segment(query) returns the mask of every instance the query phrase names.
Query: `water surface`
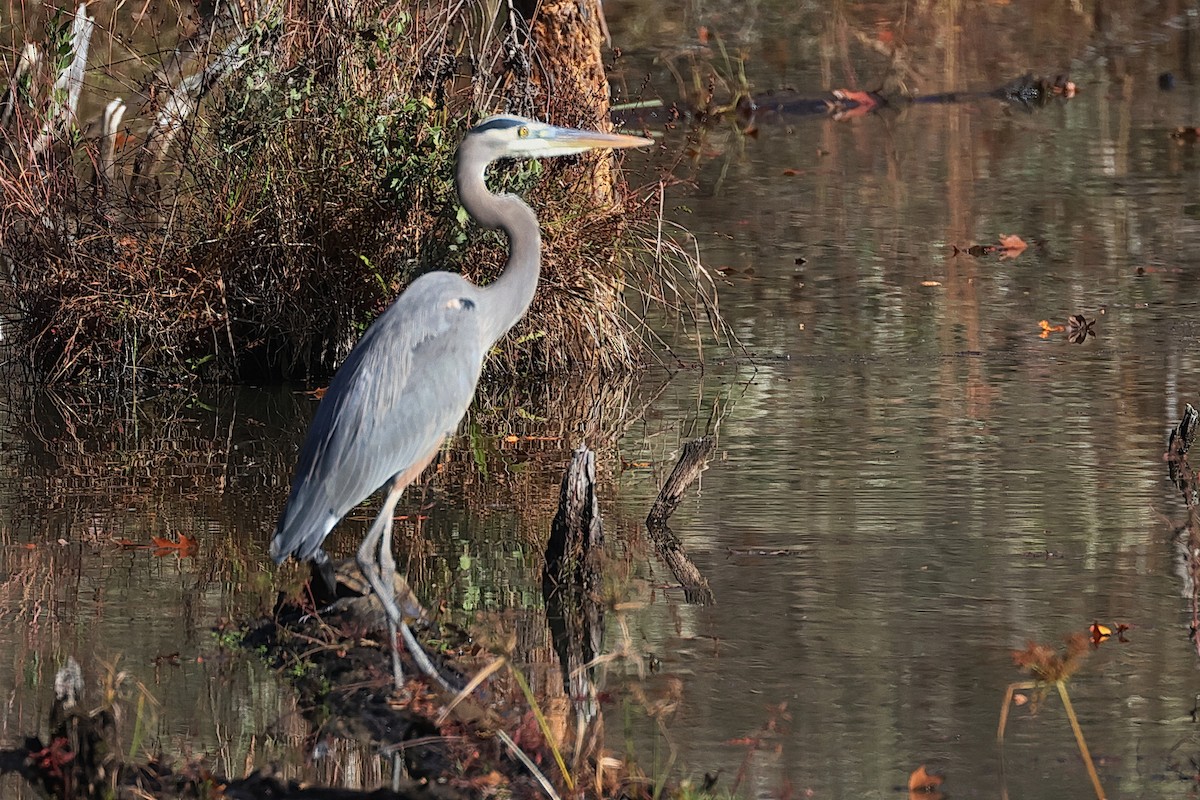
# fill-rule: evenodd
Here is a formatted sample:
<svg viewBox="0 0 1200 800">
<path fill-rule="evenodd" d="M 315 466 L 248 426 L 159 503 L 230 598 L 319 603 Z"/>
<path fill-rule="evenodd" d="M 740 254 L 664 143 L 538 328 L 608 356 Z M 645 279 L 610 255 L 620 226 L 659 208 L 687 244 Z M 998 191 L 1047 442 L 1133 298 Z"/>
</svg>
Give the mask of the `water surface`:
<svg viewBox="0 0 1200 800">
<path fill-rule="evenodd" d="M 556 681 L 540 598 L 540 554 L 568 453 L 583 440 L 597 447 L 615 584 L 630 602 L 608 615 L 608 642 L 662 666 L 641 678 L 637 660 L 613 661 L 603 677 L 612 748 L 635 754 L 648 769 L 674 751 L 677 776 L 722 772 L 718 786 L 757 796 L 889 797 L 922 762 L 943 771 L 953 797 L 997 796 L 1001 785 L 995 729 L 1006 685 L 1021 678 L 1010 653 L 1030 640 L 1055 643 L 1095 621 L 1130 625 L 1127 643 L 1106 642 L 1071 682 L 1072 697 L 1110 797 L 1191 796 L 1173 767 L 1193 757 L 1197 654 L 1171 534 L 1185 513 L 1161 460 L 1167 431 L 1200 395 L 1196 329 L 1199 159 L 1194 141 L 1170 136 L 1176 126 L 1198 125 L 1194 13 L 1151 4 L 1047 10 L 1034 2 L 926 9 L 885 2 L 829 10 L 759 2 L 735 14 L 694 2 L 654 9 L 607 2 L 609 24 L 624 53 L 613 75 L 623 89 L 685 102 L 692 69 L 731 80 L 739 53 L 754 89 L 876 88 L 888 69 L 873 43 L 906 42 L 905 83 L 923 92 L 993 88 L 1027 71 L 1072 74 L 1080 94 L 1033 110 L 983 97 L 952 105 L 900 108 L 843 120 L 808 115 L 763 125 L 750 136 L 734 120 L 668 133 L 663 151 L 628 162 L 634 191 L 656 191 L 660 170 L 678 160 L 663 206 L 696 237 L 733 342 L 719 345 L 686 321 L 656 318 L 676 353 L 629 385 L 608 385 L 589 426 L 561 415 L 563 398 L 594 398 L 601 388 L 566 376 L 540 399 L 492 387 L 427 485 L 404 501 L 429 519 L 403 525 L 399 544 L 422 591 L 460 621 L 516 633 L 536 684 Z M 281 580 L 265 552 L 313 401 L 288 389 L 248 388 L 185 400 L 15 397 L 4 407 L 0 529 L 1 736 L 8 742 L 43 725 L 54 668 L 73 653 L 94 682 L 111 667 L 127 670 L 164 704 L 152 731 L 157 745 L 177 757 L 207 751 L 230 773 L 274 759 L 296 773 L 372 785 L 380 767 L 346 757 L 305 766 L 312 740 L 283 681 L 258 661 L 223 652 L 212 628 L 268 610 Z M 1059 702 L 1050 697 L 1036 718 L 1017 708 L 1009 722 L 1007 789 L 1012 797 L 1088 797 L 1090 788 Z M 684 441 L 707 432 L 718 442 L 711 466 L 671 523 L 712 587 L 715 605 L 690 606 L 644 540 L 639 523 Z M 1078 313 L 1095 320 L 1096 336 L 1078 344 L 1040 330 Z M 1030 245 L 1012 259 L 954 253 L 1014 233 Z M 119 545 L 187 535 L 199 541 L 187 556 Z M 676 700 L 660 731 L 634 692 Z M 371 513 L 365 509 L 330 544 L 350 554 Z M 1157 89 L 1164 71 L 1176 76 L 1174 91 Z"/>
</svg>

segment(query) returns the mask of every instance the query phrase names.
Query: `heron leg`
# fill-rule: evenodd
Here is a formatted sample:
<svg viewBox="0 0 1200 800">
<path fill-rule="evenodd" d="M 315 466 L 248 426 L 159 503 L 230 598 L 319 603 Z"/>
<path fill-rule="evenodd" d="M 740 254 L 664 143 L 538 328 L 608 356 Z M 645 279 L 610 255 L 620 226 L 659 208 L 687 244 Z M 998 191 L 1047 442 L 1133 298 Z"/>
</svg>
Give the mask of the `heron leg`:
<svg viewBox="0 0 1200 800">
<path fill-rule="evenodd" d="M 356 559 L 362 573 L 375 593 L 384 609 L 386 615 L 394 683 L 398 692 L 403 689 L 404 681 L 397 637 L 398 627 L 404 625 L 403 618 L 394 598 L 394 558 L 389 557 L 391 564 L 389 579 L 385 581 L 383 572 L 388 568 L 383 559 L 381 547 L 387 545 L 389 552 L 394 510 L 405 487 L 393 478 L 386 486 L 386 495 L 380 511 L 359 548 Z"/>
<path fill-rule="evenodd" d="M 407 483 L 393 478 L 387 485 L 385 499 L 379 514 L 359 548 L 356 560 L 361 571 L 380 601 L 387 617 L 393 658 L 393 675 L 398 691 L 404 686 L 396 636 L 397 631 L 401 634 L 414 660 L 424 673 L 445 688 L 449 687 L 412 633 L 396 600 L 396 579 L 395 562 L 391 552 L 391 533 L 395 508 Z M 410 599 L 412 594 L 405 580 L 400 578 L 403 597 Z M 388 574 L 385 582 L 384 569 Z"/>
</svg>

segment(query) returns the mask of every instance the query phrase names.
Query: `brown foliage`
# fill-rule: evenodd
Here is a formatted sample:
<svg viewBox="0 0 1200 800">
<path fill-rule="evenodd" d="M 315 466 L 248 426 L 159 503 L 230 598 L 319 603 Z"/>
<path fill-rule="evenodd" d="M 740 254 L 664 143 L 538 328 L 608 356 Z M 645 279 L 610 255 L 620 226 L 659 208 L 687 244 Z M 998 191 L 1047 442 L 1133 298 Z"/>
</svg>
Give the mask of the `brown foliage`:
<svg viewBox="0 0 1200 800">
<path fill-rule="evenodd" d="M 474 5 L 359 3 L 349 15 L 295 0 L 277 17 L 250 4 L 241 7 L 244 38 L 237 67 L 199 95 L 199 110 L 161 160 L 151 156 L 152 121 L 178 84 L 162 77 L 149 79 L 151 102 L 120 137 L 113 180 L 103 180 L 95 168 L 106 141 L 84 139 L 33 158 L 13 157 L 0 162 L 0 223 L 9 233 L 0 243 L 12 280 L 8 315 L 35 377 L 46 383 L 110 382 L 167 384 L 201 377 L 221 379 L 305 375 L 333 370 L 364 329 L 416 275 L 433 268 L 460 271 L 480 283 L 493 279 L 506 259 L 503 239 L 463 223 L 452 187 L 453 154 L 462 132 L 481 115 L 507 109 L 566 124 L 604 121 L 608 110 L 592 92 L 534 92 L 542 70 L 560 69 L 517 15 L 490 20 Z M 493 187 L 527 194 L 544 221 L 544 282 L 528 319 L 503 342 L 493 368 L 506 373 L 539 373 L 583 365 L 613 371 L 636 363 L 640 343 L 624 317 L 623 264 L 617 253 L 629 210 L 611 189 L 610 157 L 493 169 Z M 236 35 L 218 24 L 211 40 L 185 40 L 171 57 L 194 75 Z M 40 125 L 36 107 L 17 114 L 7 134 L 14 155 Z M 590 30 L 571 41 L 594 41 L 599 34 Z M 595 24 L 586 14 L 574 23 Z"/>
</svg>

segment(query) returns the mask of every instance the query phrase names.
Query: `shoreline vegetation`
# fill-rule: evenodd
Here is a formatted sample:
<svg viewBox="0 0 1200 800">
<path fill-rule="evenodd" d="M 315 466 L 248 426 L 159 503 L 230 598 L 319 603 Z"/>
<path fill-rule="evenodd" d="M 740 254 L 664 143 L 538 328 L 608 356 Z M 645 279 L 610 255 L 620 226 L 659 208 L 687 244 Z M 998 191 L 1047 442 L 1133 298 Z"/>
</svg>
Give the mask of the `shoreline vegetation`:
<svg viewBox="0 0 1200 800">
<path fill-rule="evenodd" d="M 48 10 L 25 25 L 29 43 L 14 58 L 10 87 L 0 104 L 4 146 L 0 164 L 0 258 L 9 281 L 0 296 L 5 340 L 26 377 L 41 385 L 173 386 L 199 380 L 225 382 L 325 377 L 332 372 L 365 329 L 417 274 L 444 268 L 485 284 L 502 270 L 508 247 L 501 235 L 477 230 L 457 202 L 451 174 L 460 136 L 477 118 L 501 110 L 577 127 L 610 128 L 599 4 L 550 1 L 504 4 L 490 17 L 477 5 L 355 3 L 223 6 L 220 14 L 181 14 L 178 37 L 157 61 L 115 30 L 121 21 L 93 19 L 83 4 L 74 13 Z M 524 195 L 542 218 L 544 273 L 531 314 L 497 348 L 487 367 L 493 375 L 528 376 L 582 368 L 613 374 L 639 365 L 649 329 L 626 304 L 627 291 L 638 306 L 692 302 L 656 288 L 687 286 L 708 310 L 712 286 L 698 264 L 679 260 L 683 249 L 661 246 L 631 257 L 656 235 L 657 190 L 631 196 L 610 154 L 561 164 L 514 163 L 492 171 L 491 186 Z M 110 95 L 100 96 L 118 44 L 146 69 Z M 90 52 L 107 51 L 110 67 L 88 68 Z"/>
</svg>

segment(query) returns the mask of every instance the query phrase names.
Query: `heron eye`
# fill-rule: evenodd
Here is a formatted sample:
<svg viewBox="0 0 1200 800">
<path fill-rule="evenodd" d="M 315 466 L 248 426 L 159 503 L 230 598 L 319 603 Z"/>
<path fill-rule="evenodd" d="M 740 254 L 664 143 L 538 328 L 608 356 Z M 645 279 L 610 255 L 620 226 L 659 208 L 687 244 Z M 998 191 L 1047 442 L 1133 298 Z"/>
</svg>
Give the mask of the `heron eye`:
<svg viewBox="0 0 1200 800">
<path fill-rule="evenodd" d="M 523 126 L 518 129 L 518 135 L 520 138 L 524 138 L 528 137 L 529 133 L 529 129 L 527 127 Z"/>
</svg>

